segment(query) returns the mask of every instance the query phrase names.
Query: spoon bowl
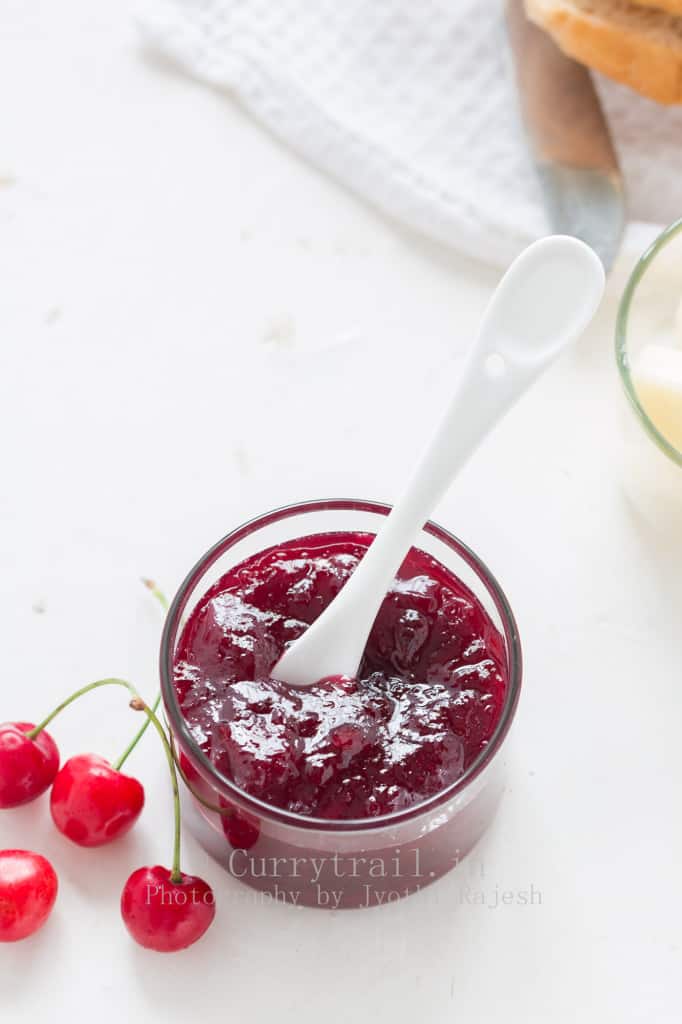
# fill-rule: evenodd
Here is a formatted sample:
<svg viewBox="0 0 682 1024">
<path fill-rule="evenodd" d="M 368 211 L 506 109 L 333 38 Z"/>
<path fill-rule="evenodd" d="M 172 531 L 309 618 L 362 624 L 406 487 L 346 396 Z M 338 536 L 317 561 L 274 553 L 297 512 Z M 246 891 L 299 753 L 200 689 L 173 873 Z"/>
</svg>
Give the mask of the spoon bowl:
<svg viewBox="0 0 682 1024">
<path fill-rule="evenodd" d="M 599 304 L 604 289 L 604 272 L 598 257 L 590 248 L 574 239 L 561 236 L 551 236 L 528 247 L 511 266 L 498 286 L 482 321 L 480 335 L 489 334 L 501 355 L 517 360 L 550 360 L 581 333 Z"/>
</svg>

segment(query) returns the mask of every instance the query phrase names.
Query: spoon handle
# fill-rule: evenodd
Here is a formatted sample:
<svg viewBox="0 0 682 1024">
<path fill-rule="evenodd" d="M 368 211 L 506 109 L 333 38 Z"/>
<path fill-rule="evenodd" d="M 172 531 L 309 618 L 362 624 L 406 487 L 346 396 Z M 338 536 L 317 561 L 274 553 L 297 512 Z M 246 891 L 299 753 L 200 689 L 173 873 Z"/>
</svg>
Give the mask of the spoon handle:
<svg viewBox="0 0 682 1024">
<path fill-rule="evenodd" d="M 396 573 L 419 532 L 447 490 L 454 476 L 470 457 L 491 429 L 525 391 L 546 364 L 517 359 L 513 355 L 503 356 L 496 350 L 494 336 L 485 330 L 485 322 L 478 339 L 469 354 L 446 412 L 399 498 L 358 567 L 334 601 L 334 612 L 340 615 L 352 604 L 354 620 L 372 623 Z M 339 672 L 350 675 L 355 674 L 362 651 L 346 653 L 347 637 L 339 645 Z"/>
<path fill-rule="evenodd" d="M 458 471 L 486 435 L 542 371 L 581 332 L 595 312 L 603 291 L 604 273 L 597 256 L 579 240 L 555 235 L 532 244 L 516 259 L 499 284 L 483 318 L 480 333 L 467 359 L 446 412 L 401 496 L 359 565 L 335 599 L 314 624 L 285 652 L 275 668 L 278 679 L 305 686 L 329 674 L 355 675 L 373 621 L 398 569 L 420 530 Z"/>
</svg>

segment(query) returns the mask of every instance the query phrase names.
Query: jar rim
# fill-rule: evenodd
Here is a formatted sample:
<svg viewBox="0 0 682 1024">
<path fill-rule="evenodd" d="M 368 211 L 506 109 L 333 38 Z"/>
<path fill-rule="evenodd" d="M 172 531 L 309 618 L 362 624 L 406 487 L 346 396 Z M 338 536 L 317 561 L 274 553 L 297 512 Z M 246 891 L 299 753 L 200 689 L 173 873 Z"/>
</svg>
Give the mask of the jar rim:
<svg viewBox="0 0 682 1024">
<path fill-rule="evenodd" d="M 637 289 L 643 277 L 662 249 L 682 232 L 682 217 L 663 230 L 639 258 L 629 278 L 620 301 L 616 320 L 615 341 L 615 356 L 621 382 L 630 405 L 645 431 L 660 450 L 677 465 L 682 467 L 682 451 L 678 450 L 658 429 L 648 415 L 640 401 L 632 380 L 628 347 L 628 327 L 630 312 Z"/>
<path fill-rule="evenodd" d="M 327 511 L 367 512 L 386 516 L 392 510 L 389 504 L 363 499 L 315 499 L 280 507 L 252 518 L 225 535 L 204 554 L 188 573 L 171 602 L 162 633 L 160 652 L 161 692 L 167 719 L 177 742 L 208 784 L 256 815 L 303 829 L 313 829 L 319 832 L 353 832 L 377 829 L 409 820 L 441 805 L 460 793 L 490 764 L 506 736 L 516 711 L 522 679 L 522 654 L 517 625 L 509 603 L 500 585 L 485 564 L 469 547 L 447 530 L 430 520 L 421 529 L 450 548 L 469 566 L 485 587 L 502 621 L 508 661 L 508 683 L 502 713 L 490 740 L 462 775 L 439 792 L 412 806 L 369 818 L 353 819 L 327 819 L 312 817 L 276 807 L 247 793 L 216 768 L 194 739 L 178 702 L 174 684 L 173 661 L 174 648 L 182 614 L 194 588 L 204 574 L 225 552 L 257 530 L 294 516 Z"/>
</svg>

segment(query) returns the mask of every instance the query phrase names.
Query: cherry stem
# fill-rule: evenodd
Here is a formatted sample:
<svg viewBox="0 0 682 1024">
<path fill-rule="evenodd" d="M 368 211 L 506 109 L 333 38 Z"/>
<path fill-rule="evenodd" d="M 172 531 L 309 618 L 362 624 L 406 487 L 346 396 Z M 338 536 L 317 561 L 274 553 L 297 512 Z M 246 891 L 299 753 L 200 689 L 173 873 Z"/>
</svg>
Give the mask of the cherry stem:
<svg viewBox="0 0 682 1024">
<path fill-rule="evenodd" d="M 143 737 L 150 723 L 150 719 L 148 717 L 120 756 L 112 765 L 113 770 L 120 771 L 124 763 Z M 154 712 L 158 709 L 161 695 L 158 693 L 150 709 Z"/>
<path fill-rule="evenodd" d="M 148 717 L 120 756 L 113 765 L 114 770 L 119 771 L 129 756 L 136 747 L 144 735 L 150 724 L 150 719 Z M 167 599 L 165 595 L 153 580 L 146 578 L 142 578 L 142 582 L 157 600 L 166 613 L 169 607 Z M 151 707 L 152 712 L 156 712 L 159 706 L 161 694 L 158 693 Z"/>
<path fill-rule="evenodd" d="M 169 604 L 165 595 L 153 580 L 146 578 L 142 578 L 142 583 L 152 594 L 158 601 L 165 612 L 168 612 Z"/>
<path fill-rule="evenodd" d="M 156 714 L 138 695 L 131 700 L 130 705 L 134 710 L 143 711 L 147 716 L 147 722 L 153 724 L 163 745 L 170 771 L 173 794 L 174 818 L 174 843 L 172 867 L 170 877 L 171 883 L 178 884 L 182 882 L 182 873 L 180 867 L 181 837 L 181 818 L 179 789 L 174 757 L 165 731 Z"/>
<path fill-rule="evenodd" d="M 59 713 L 79 698 L 93 690 L 106 686 L 116 685 L 125 687 L 134 698 L 138 697 L 136 689 L 128 682 L 122 679 L 116 678 L 103 678 L 78 689 L 62 702 L 45 718 L 37 725 L 26 733 L 27 738 L 31 740 L 35 739 Z"/>
</svg>

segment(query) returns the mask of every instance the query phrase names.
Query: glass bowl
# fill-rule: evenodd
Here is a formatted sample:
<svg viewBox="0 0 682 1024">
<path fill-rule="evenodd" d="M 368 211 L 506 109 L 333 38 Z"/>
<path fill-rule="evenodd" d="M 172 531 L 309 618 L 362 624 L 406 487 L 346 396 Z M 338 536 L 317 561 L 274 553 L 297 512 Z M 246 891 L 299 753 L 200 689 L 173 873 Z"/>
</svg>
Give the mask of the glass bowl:
<svg viewBox="0 0 682 1024">
<path fill-rule="evenodd" d="M 516 710 L 522 674 L 521 651 L 516 624 L 510 606 L 498 583 L 480 559 L 458 539 L 433 522 L 426 523 L 417 544 L 445 564 L 476 594 L 504 639 L 508 687 L 503 713 L 489 744 L 457 781 L 415 807 L 371 818 L 337 821 L 302 816 L 267 804 L 241 791 L 229 778 L 220 774 L 193 739 L 177 702 L 173 680 L 174 652 L 184 623 L 208 588 L 237 562 L 274 544 L 315 533 L 346 529 L 374 533 L 391 506 L 370 501 L 348 499 L 311 501 L 270 511 L 238 527 L 212 547 L 191 570 L 171 604 L 162 639 L 160 660 L 161 686 L 166 715 L 185 786 L 183 801 L 186 824 L 204 848 L 234 876 L 269 897 L 300 905 L 345 908 L 376 905 L 417 891 L 452 869 L 472 847 L 492 821 L 502 790 L 503 761 L 499 754 Z"/>
<path fill-rule="evenodd" d="M 631 371 L 638 354 L 644 346 L 651 342 L 679 346 L 682 342 L 679 337 L 673 340 L 676 318 L 679 326 L 679 309 L 682 298 L 682 218 L 664 230 L 639 259 L 629 279 L 620 303 L 616 322 L 615 345 L 616 361 L 625 396 L 621 421 L 621 456 L 623 481 L 628 495 L 641 513 L 655 526 L 677 521 L 682 510 L 682 452 L 663 436 L 649 417 L 638 398 Z"/>
</svg>

